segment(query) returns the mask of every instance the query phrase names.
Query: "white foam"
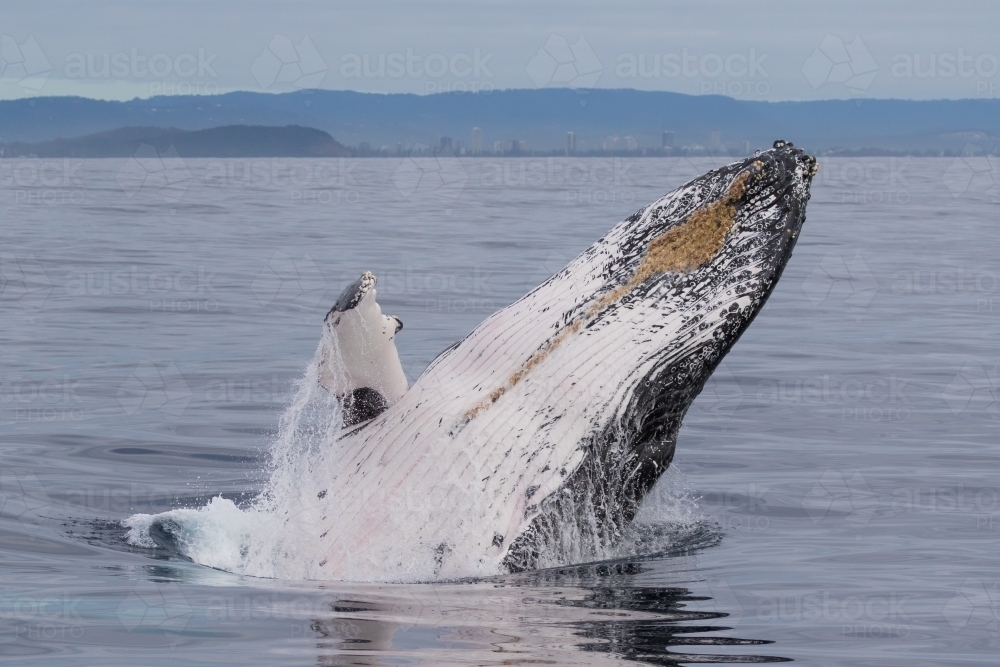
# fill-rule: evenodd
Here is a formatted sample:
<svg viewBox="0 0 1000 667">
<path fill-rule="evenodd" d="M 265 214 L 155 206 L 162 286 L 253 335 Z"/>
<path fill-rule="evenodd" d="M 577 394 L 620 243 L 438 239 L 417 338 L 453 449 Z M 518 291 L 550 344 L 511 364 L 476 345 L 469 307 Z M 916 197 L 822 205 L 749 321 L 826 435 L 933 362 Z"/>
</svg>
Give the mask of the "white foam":
<svg viewBox="0 0 1000 667">
<path fill-rule="evenodd" d="M 319 497 L 335 476 L 341 418 L 339 406 L 317 382 L 317 364 L 315 358 L 298 384 L 297 393 L 279 421 L 279 433 L 271 449 L 269 481 L 264 491 L 247 507 L 240 508 L 230 500 L 218 496 L 199 509 L 177 509 L 155 515 L 137 514 L 126 520 L 129 543 L 147 548 L 156 546 L 148 534 L 153 520 L 170 520 L 178 526 L 177 544 L 183 555 L 200 564 L 248 576 L 297 580 L 330 578 L 319 564 L 328 557 L 319 534 L 320 526 L 337 525 L 337 516 L 321 521 L 323 506 Z M 377 541 L 370 552 L 357 546 L 349 553 L 343 553 L 337 576 L 354 581 L 427 581 L 443 576 L 432 567 L 438 546 L 423 539 L 420 526 L 392 522 L 392 512 L 386 525 L 372 526 L 373 531 L 395 535 L 395 539 Z M 627 531 L 622 542 L 614 547 L 597 544 L 575 528 L 577 522 L 567 522 L 558 553 L 544 553 L 539 565 L 552 566 L 606 559 L 665 549 L 664 538 L 649 542 L 648 531 Z M 666 475 L 637 519 L 640 524 L 683 524 L 696 520 L 693 504 L 674 473 Z M 457 526 L 450 544 L 448 578 L 494 575 L 498 573 L 463 551 L 463 536 L 470 537 L 474 531 Z M 448 488 L 448 480 L 441 480 L 442 488 Z"/>
</svg>

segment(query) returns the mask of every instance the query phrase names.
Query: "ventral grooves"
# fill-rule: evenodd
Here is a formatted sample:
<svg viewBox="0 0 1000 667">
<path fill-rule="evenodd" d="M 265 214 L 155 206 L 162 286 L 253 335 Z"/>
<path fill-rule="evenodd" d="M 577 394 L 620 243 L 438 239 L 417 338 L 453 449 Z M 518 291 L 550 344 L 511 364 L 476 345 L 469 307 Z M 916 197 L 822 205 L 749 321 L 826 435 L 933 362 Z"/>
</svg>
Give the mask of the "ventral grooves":
<svg viewBox="0 0 1000 667">
<path fill-rule="evenodd" d="M 744 171 L 734 178 L 725 195 L 693 211 L 683 222 L 668 229 L 650 242 L 636 270 L 627 282 L 600 296 L 587 310 L 584 316 L 566 325 L 529 357 L 520 368 L 511 375 L 504 384 L 492 391 L 487 397 L 467 411 L 452 430 L 453 435 L 515 386 L 569 337 L 591 322 L 596 316 L 626 296 L 634 289 L 654 276 L 670 272 L 687 272 L 702 267 L 721 251 L 735 223 L 738 202 L 744 196 L 750 171 Z M 758 172 L 762 166 L 760 162 L 755 162 L 754 167 Z"/>
</svg>

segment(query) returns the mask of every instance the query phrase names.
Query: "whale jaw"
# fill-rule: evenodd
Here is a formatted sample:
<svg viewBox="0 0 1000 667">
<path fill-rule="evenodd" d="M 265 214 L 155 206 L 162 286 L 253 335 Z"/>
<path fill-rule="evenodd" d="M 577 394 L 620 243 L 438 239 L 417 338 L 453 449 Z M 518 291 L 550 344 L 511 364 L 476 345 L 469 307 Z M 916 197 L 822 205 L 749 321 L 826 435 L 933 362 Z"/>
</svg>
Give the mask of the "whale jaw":
<svg viewBox="0 0 1000 667">
<path fill-rule="evenodd" d="M 575 549 L 567 540 L 609 546 L 618 542 L 638 511 L 641 502 L 673 460 L 677 436 L 687 410 L 704 387 L 711 374 L 760 311 L 780 277 L 804 223 L 810 183 L 817 170 L 816 160 L 787 142 L 777 141 L 773 150 L 710 173 L 680 188 L 694 191 L 696 210 L 679 219 L 666 219 L 643 235 L 648 255 L 659 239 L 679 231 L 699 213 L 735 198 L 726 242 L 712 256 L 683 271 L 666 271 L 646 278 L 641 289 L 647 305 L 654 302 L 661 312 L 689 312 L 691 321 L 638 379 L 615 417 L 589 439 L 585 459 L 558 492 L 543 500 L 529 526 L 513 541 L 502 563 L 510 573 L 535 568 L 545 552 L 564 554 Z M 712 335 L 689 336 L 698 327 Z"/>
<path fill-rule="evenodd" d="M 688 408 L 711 373 L 760 310 L 780 276 L 801 228 L 816 161 L 784 142 L 771 150 L 704 175 L 630 216 L 555 275 L 520 300 L 489 317 L 465 339 L 439 356 L 412 386 L 372 420 L 343 435 L 333 444 L 336 469 L 317 471 L 324 489 L 314 507 L 321 550 L 328 555 L 316 565 L 322 576 L 354 578 L 350 561 L 362 553 L 374 569 L 401 562 L 418 577 L 460 577 L 526 569 L 558 561 L 568 541 L 587 543 L 579 553 L 599 556 L 618 541 L 643 499 L 672 460 L 677 434 Z"/>
</svg>

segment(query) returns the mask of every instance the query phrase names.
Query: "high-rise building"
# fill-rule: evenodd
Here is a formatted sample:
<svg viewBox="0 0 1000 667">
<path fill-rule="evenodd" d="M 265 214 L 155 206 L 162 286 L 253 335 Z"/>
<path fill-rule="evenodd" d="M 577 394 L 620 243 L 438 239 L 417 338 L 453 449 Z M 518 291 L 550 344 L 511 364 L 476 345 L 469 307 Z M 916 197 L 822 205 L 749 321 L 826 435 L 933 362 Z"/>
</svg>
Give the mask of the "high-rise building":
<svg viewBox="0 0 1000 667">
<path fill-rule="evenodd" d="M 672 149 L 675 144 L 675 133 L 672 131 L 662 131 L 662 149 Z"/>
<path fill-rule="evenodd" d="M 566 142 L 566 154 L 571 155 L 575 154 L 576 150 L 576 145 L 575 136 L 574 132 L 571 131 L 567 133 Z"/>
<path fill-rule="evenodd" d="M 478 127 L 473 127 L 471 134 L 471 152 L 474 154 L 478 154 L 482 152 L 482 142 L 481 129 Z"/>
<path fill-rule="evenodd" d="M 452 141 L 452 137 L 440 137 L 440 143 L 439 148 L 441 153 L 453 153 Z"/>
<path fill-rule="evenodd" d="M 712 130 L 710 137 L 710 141 L 709 148 L 712 150 L 718 150 L 722 147 L 721 136 L 721 132 L 718 130 Z"/>
</svg>

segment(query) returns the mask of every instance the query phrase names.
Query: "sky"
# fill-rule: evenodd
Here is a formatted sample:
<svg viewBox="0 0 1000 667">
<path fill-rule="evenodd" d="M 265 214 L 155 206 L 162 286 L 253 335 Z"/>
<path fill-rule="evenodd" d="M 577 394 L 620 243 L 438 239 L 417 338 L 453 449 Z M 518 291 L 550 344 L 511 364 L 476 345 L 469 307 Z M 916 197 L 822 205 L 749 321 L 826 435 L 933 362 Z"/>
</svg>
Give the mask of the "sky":
<svg viewBox="0 0 1000 667">
<path fill-rule="evenodd" d="M 238 90 L 283 92 L 306 88 L 425 94 L 457 90 L 477 92 L 511 88 L 570 87 L 632 88 L 770 101 L 852 98 L 958 99 L 1000 97 L 1000 3 L 920 0 L 873 2 L 810 0 L 757 2 L 633 1 L 577 2 L 426 1 L 348 2 L 229 0 L 82 3 L 64 0 L 6 1 L 0 24 L 0 100 L 41 95 L 72 95 L 119 100 L 168 94 L 215 94 Z"/>
</svg>

